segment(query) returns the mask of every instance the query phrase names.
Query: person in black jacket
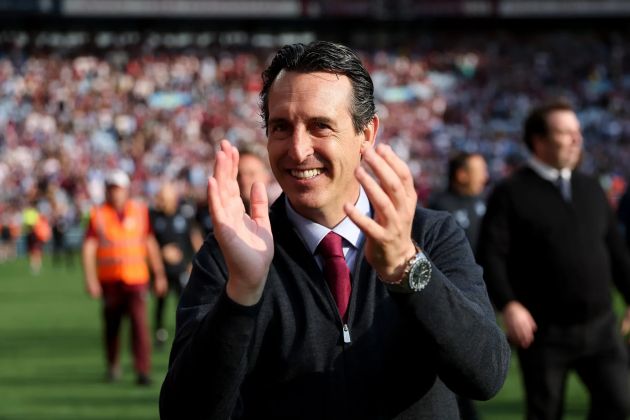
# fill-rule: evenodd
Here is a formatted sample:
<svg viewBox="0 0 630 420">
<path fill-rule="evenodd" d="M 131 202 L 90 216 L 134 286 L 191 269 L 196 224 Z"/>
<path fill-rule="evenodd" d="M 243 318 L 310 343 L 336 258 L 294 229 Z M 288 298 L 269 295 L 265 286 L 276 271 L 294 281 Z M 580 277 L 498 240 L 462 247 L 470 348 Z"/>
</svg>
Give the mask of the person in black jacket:
<svg viewBox="0 0 630 420">
<path fill-rule="evenodd" d="M 458 225 L 462 227 L 473 250 L 476 250 L 480 224 L 486 209 L 485 200 L 483 193 L 488 181 L 488 170 L 485 158 L 480 153 L 458 152 L 449 159 L 448 172 L 448 188 L 432 196 L 428 204 L 430 209 L 447 211 L 452 214 Z M 457 396 L 458 406 L 462 420 L 475 420 L 479 418 L 473 400 Z"/>
<path fill-rule="evenodd" d="M 496 187 L 489 198 L 487 210 L 482 225 L 478 254 L 493 304 L 501 311 L 509 339 L 517 346 L 526 394 L 528 419 L 558 419 L 562 416 L 565 385 L 569 370 L 575 370 L 591 394 L 590 419 L 625 419 L 629 412 L 629 391 L 625 349 L 617 328 L 611 302 L 611 283 L 615 283 L 626 301 L 630 303 L 630 260 L 618 231 L 615 217 L 597 180 L 575 170 L 581 157 L 583 141 L 577 116 L 569 104 L 559 100 L 540 106 L 531 112 L 524 124 L 524 140 L 532 156 L 526 165 Z M 623 333 L 629 332 L 630 318 L 627 313 L 622 326 Z"/>
<path fill-rule="evenodd" d="M 428 208 L 447 211 L 453 214 L 456 221 L 464 230 L 473 250 L 476 250 L 481 222 L 486 210 L 485 198 L 483 193 L 488 181 L 488 169 L 484 156 L 478 153 L 459 152 L 449 159 L 448 182 L 448 188 L 432 196 L 428 204 Z"/>
<path fill-rule="evenodd" d="M 179 299 L 188 279 L 188 275 L 194 253 L 201 247 L 203 239 L 200 232 L 193 222 L 194 211 L 192 207 L 181 202 L 176 184 L 167 180 L 161 185 L 156 197 L 155 206 L 149 210 L 149 217 L 160 251 L 168 283 L 168 289 Z M 157 349 L 162 349 L 168 338 L 168 333 L 164 323 L 164 312 L 166 304 L 167 295 L 156 297 L 154 325 L 155 337 L 155 345 Z"/>
<path fill-rule="evenodd" d="M 207 190 L 214 228 L 195 258 L 192 275 L 178 307 L 176 336 L 160 397 L 160 412 L 162 419 L 458 419 L 458 413 L 453 391 L 474 399 L 489 399 L 501 388 L 508 369 L 510 352 L 505 336 L 496 323 L 481 274 L 463 232 L 448 214 L 419 209 L 410 171 L 388 146 L 373 147 L 379 124 L 375 111 L 372 80 L 353 50 L 328 42 L 283 46 L 263 74 L 262 111 L 267 132 L 270 166 L 284 192 L 269 209 L 263 183 L 253 183 L 250 213 L 246 214 L 237 183 L 238 151 L 223 140 Z"/>
</svg>

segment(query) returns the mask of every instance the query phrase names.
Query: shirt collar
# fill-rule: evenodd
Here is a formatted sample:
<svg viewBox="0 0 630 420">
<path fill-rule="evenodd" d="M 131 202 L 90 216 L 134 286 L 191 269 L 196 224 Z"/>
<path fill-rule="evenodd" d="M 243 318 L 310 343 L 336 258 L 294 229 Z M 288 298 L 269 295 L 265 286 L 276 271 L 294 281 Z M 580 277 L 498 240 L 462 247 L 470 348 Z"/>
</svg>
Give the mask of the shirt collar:
<svg viewBox="0 0 630 420">
<path fill-rule="evenodd" d="M 288 199 L 285 194 L 286 213 L 289 220 L 296 228 L 310 252 L 314 254 L 320 242 L 331 230 L 338 234 L 356 249 L 358 249 L 363 238 L 363 234 L 360 229 L 349 217 L 345 217 L 341 222 L 332 229 L 328 228 L 302 216 L 293 209 Z M 370 204 L 366 194 L 361 186 L 359 197 L 355 205 L 362 214 L 367 215 L 371 214 Z"/>
<path fill-rule="evenodd" d="M 534 156 L 531 156 L 527 164 L 540 176 L 544 179 L 549 181 L 554 182 L 560 177 L 566 180 L 571 180 L 571 169 L 565 168 L 559 170 L 550 166 Z"/>
</svg>

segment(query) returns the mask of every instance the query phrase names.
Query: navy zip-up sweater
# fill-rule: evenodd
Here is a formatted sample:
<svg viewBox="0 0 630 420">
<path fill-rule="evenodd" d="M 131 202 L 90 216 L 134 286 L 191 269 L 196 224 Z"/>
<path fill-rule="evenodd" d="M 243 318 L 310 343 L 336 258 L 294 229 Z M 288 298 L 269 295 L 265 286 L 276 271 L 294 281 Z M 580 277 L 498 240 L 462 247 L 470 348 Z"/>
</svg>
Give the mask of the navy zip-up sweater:
<svg viewBox="0 0 630 420">
<path fill-rule="evenodd" d="M 507 180 L 497 185 L 489 199 L 486 216 L 483 221 L 479 247 L 479 260 L 484 266 L 487 285 L 493 301 L 500 311 L 509 301 L 518 300 L 531 312 L 539 327 L 546 325 L 567 325 L 585 323 L 611 311 L 611 284 L 615 283 L 627 302 L 630 302 L 630 259 L 617 227 L 617 221 L 597 180 L 574 170 L 571 179 L 572 201 L 565 202 L 556 186 L 538 175 L 530 167 L 524 167 Z"/>
<path fill-rule="evenodd" d="M 263 296 L 256 306 L 244 307 L 230 300 L 225 293 L 226 266 L 215 238 L 210 234 L 195 259 L 190 281 L 178 307 L 176 336 L 160 398 L 160 415 L 167 419 L 458 419 L 453 391 L 474 399 L 489 399 L 500 389 L 507 373 L 510 351 L 503 333 L 498 327 L 485 289 L 481 270 L 475 263 L 464 233 L 447 213 L 417 209 L 412 236 L 432 261 L 433 271 L 430 284 L 417 294 L 398 294 L 388 291 L 361 254 L 354 270 L 347 325 L 351 340 L 344 340 L 343 325 L 322 273 L 286 217 L 283 196 L 273 204 L 270 215 L 275 245 L 275 252 Z"/>
</svg>

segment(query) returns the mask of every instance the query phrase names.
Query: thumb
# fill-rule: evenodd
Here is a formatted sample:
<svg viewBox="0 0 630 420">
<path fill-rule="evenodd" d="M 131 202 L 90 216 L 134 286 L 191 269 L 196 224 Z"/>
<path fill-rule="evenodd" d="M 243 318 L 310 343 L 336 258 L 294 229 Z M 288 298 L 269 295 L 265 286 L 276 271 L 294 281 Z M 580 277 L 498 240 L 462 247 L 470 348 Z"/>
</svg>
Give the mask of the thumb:
<svg viewBox="0 0 630 420">
<path fill-rule="evenodd" d="M 252 186 L 250 197 L 250 207 L 251 217 L 256 223 L 265 227 L 270 227 L 268 203 L 268 198 L 265 185 L 261 182 L 255 182 Z"/>
</svg>

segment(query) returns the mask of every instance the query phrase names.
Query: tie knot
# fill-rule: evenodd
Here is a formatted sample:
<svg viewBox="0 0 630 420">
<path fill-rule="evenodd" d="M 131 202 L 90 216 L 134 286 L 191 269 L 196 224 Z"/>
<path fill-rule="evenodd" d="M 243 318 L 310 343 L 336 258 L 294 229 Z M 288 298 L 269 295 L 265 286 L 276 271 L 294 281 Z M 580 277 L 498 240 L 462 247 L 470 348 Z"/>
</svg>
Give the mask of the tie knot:
<svg viewBox="0 0 630 420">
<path fill-rule="evenodd" d="M 324 258 L 339 257 L 344 257 L 343 253 L 342 242 L 342 237 L 334 232 L 331 231 L 322 239 L 317 248 L 318 253 Z"/>
</svg>

